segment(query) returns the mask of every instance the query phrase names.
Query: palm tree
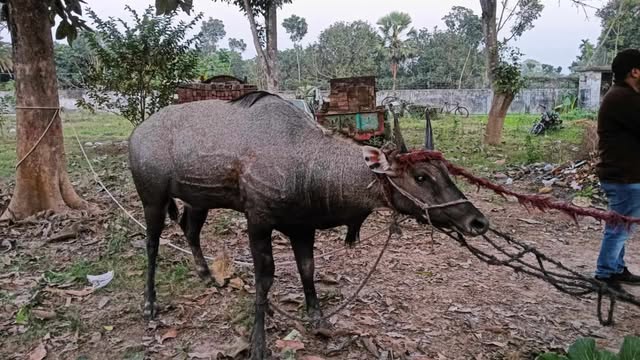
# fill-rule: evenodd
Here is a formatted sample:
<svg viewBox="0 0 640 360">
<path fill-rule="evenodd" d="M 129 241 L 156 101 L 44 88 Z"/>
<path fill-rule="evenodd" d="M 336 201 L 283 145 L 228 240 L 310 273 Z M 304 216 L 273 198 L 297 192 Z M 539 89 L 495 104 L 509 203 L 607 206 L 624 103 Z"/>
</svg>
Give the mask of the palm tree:
<svg viewBox="0 0 640 360">
<path fill-rule="evenodd" d="M 398 12 L 394 11 L 378 20 L 377 24 L 383 36 L 384 46 L 387 50 L 390 61 L 391 69 L 393 80 L 393 90 L 396 90 L 397 75 L 399 64 L 408 58 L 412 56 L 413 48 L 410 42 L 405 37 L 410 32 L 409 27 L 412 21 L 410 15 L 406 13 Z"/>
</svg>

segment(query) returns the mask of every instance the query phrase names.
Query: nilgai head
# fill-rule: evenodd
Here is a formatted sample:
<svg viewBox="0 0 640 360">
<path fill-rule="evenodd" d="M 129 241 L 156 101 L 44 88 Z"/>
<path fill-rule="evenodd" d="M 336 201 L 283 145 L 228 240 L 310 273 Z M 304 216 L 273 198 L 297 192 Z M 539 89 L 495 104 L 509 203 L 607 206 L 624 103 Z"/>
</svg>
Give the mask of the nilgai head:
<svg viewBox="0 0 640 360">
<path fill-rule="evenodd" d="M 367 146 L 363 147 L 363 157 L 368 167 L 379 176 L 379 180 L 383 183 L 387 199 L 395 210 L 403 214 L 412 216 L 421 223 L 429 223 L 437 227 L 452 229 L 467 235 L 474 236 L 481 235 L 487 232 L 489 228 L 489 221 L 462 193 L 452 180 L 440 154 L 433 151 L 433 141 L 430 129 L 428 129 L 426 142 L 429 149 L 410 152 L 390 151 Z M 397 136 L 395 140 L 401 140 L 396 144 L 399 149 L 407 149 L 401 136 Z M 396 121 L 397 134 L 401 133 Z"/>
</svg>

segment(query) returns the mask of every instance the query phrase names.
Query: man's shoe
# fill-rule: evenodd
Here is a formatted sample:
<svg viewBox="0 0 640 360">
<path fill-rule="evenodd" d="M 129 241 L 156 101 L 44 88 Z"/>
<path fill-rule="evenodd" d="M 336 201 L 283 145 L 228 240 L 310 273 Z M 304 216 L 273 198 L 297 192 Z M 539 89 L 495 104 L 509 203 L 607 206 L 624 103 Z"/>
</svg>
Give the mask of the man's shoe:
<svg viewBox="0 0 640 360">
<path fill-rule="evenodd" d="M 616 291 L 620 292 L 624 291 L 620 282 L 614 277 L 616 276 L 612 276 L 608 278 L 603 278 L 595 275 L 595 279 L 599 281 L 604 282 L 607 286 L 608 287 Z"/>
<path fill-rule="evenodd" d="M 612 279 L 618 282 L 627 284 L 636 285 L 640 285 L 640 276 L 632 274 L 628 269 L 629 268 L 625 267 L 622 273 L 612 275 L 610 279 Z"/>
</svg>

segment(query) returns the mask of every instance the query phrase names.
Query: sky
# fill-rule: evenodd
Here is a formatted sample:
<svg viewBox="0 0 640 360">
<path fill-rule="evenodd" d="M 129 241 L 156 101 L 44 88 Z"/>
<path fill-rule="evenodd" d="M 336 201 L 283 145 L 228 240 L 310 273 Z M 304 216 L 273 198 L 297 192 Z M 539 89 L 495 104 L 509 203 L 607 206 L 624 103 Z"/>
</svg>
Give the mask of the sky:
<svg viewBox="0 0 640 360">
<path fill-rule="evenodd" d="M 322 30 L 338 21 L 364 20 L 374 25 L 379 18 L 392 11 L 401 11 L 410 14 L 415 28 L 444 28 L 443 16 L 448 13 L 452 6 L 465 6 L 480 14 L 479 0 L 306 0 L 293 0 L 292 4 L 285 5 L 278 13 L 278 22 L 293 14 L 304 17 L 308 24 L 308 33 L 302 43 L 306 44 L 314 42 Z M 568 0 L 542 0 L 545 6 L 542 16 L 535 23 L 535 28 L 529 31 L 514 43 L 524 54 L 523 60 L 531 58 L 544 63 L 562 67 L 565 72 L 578 53 L 578 46 L 582 39 L 591 39 L 594 43 L 600 32 L 600 23 L 593 8 L 577 8 Z M 228 37 L 242 38 L 248 45 L 244 57 L 253 57 L 255 53 L 247 19 L 235 6 L 209 0 L 193 0 L 195 13 L 202 12 L 205 19 L 211 17 L 223 20 Z M 128 14 L 124 9 L 125 4 L 140 12 L 155 1 L 153 0 L 86 0 L 88 6 L 102 18 L 110 16 L 129 19 Z M 278 33 L 279 49 L 292 47 L 291 41 L 281 26 Z M 589 4 L 599 8 L 604 4 L 604 0 L 589 0 Z M 186 13 L 179 17 L 186 19 Z M 226 46 L 226 38 L 221 45 Z"/>
</svg>

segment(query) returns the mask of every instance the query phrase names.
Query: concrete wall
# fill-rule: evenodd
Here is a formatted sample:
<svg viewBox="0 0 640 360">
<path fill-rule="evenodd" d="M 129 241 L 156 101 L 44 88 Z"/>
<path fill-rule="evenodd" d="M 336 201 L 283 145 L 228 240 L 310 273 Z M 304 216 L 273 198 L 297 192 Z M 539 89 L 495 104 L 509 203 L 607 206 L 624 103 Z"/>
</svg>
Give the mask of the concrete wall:
<svg viewBox="0 0 640 360">
<path fill-rule="evenodd" d="M 378 105 L 385 97 L 394 95 L 404 100 L 420 105 L 439 107 L 443 106 L 445 102 L 453 103 L 458 102 L 463 106 L 467 107 L 472 114 L 487 114 L 491 105 L 492 91 L 488 89 L 424 89 L 422 90 L 399 90 L 395 91 L 381 90 L 376 93 Z M 536 113 L 541 111 L 537 104 L 541 104 L 551 107 L 561 102 L 564 96 L 570 94 L 576 95 L 576 89 L 526 89 L 517 95 L 510 108 L 509 113 Z M 76 101 L 83 96 L 83 90 L 59 90 L 60 104 L 67 110 L 77 110 Z M 286 98 L 295 98 L 295 92 L 286 91 L 279 94 Z M 13 94 L 9 92 L 0 92 L 0 97 Z M 327 97 L 329 92 L 323 92 L 323 97 Z M 594 97 L 599 101 L 599 92 Z"/>
<path fill-rule="evenodd" d="M 599 108 L 601 97 L 602 73 L 594 71 L 580 73 L 579 82 L 579 86 L 578 103 L 581 108 L 592 110 L 596 110 Z"/>
<path fill-rule="evenodd" d="M 445 102 L 454 103 L 459 102 L 461 106 L 465 106 L 472 114 L 488 114 L 493 94 L 490 89 L 421 89 L 417 90 L 379 90 L 377 93 L 377 102 L 379 105 L 386 96 L 395 96 L 401 99 L 415 104 L 436 107 L 442 107 Z M 561 103 L 564 96 L 569 95 L 576 95 L 576 89 L 525 89 L 518 94 L 514 100 L 509 110 L 510 113 L 536 113 L 543 110 L 537 106 L 541 104 L 551 108 L 555 105 Z M 291 91 L 285 91 L 280 94 L 286 98 L 295 98 L 295 92 Z M 329 92 L 324 91 L 322 95 L 326 98 Z"/>
<path fill-rule="evenodd" d="M 465 107 L 473 114 L 485 114 L 489 112 L 493 95 L 491 89 L 452 89 L 448 90 L 438 89 L 430 89 L 428 90 L 407 90 L 387 91 L 378 91 L 377 96 L 379 104 L 385 97 L 394 95 L 402 99 L 420 105 L 426 105 L 434 107 L 439 107 L 443 106 L 445 102 L 454 103 L 459 102 L 461 106 Z M 516 96 L 509 110 L 510 113 L 536 113 L 543 110 L 537 106 L 541 104 L 551 108 L 555 105 L 562 102 L 563 97 L 570 94 L 576 95 L 576 90 L 572 89 L 525 89 Z"/>
</svg>

